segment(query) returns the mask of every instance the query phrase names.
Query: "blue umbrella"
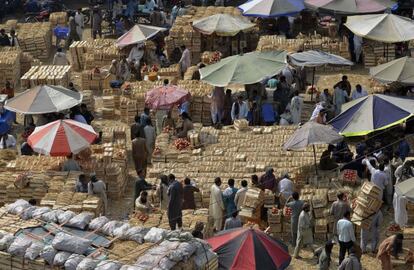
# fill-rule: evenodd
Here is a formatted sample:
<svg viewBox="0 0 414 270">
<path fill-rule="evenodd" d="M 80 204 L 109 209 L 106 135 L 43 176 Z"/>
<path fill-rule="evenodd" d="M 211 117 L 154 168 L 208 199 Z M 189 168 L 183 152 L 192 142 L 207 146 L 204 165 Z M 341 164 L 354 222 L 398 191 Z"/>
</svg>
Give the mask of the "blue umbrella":
<svg viewBox="0 0 414 270">
<path fill-rule="evenodd" d="M 349 137 L 352 136 L 362 136 L 378 130 L 382 130 L 401 123 L 405 121 L 414 114 L 414 100 L 404 98 L 400 98 L 378 94 L 365 96 L 342 105 L 341 113 L 329 122 L 339 134 Z"/>
<path fill-rule="evenodd" d="M 284 16 L 289 16 L 297 14 L 305 8 L 303 0 L 251 0 L 239 6 L 242 11 L 244 16 L 249 16 L 266 18 Z"/>
</svg>

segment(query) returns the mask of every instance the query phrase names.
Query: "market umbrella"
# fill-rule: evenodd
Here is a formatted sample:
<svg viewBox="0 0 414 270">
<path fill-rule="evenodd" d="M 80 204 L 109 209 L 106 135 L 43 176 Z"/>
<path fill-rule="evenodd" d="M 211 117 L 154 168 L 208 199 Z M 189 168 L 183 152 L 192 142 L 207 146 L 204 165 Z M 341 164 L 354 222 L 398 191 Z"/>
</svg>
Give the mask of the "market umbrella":
<svg viewBox="0 0 414 270">
<path fill-rule="evenodd" d="M 260 17 L 265 18 L 283 16 L 290 16 L 298 13 L 305 8 L 303 0 L 251 0 L 239 6 L 239 9 L 243 10 L 243 15 L 246 16 Z"/>
<path fill-rule="evenodd" d="M 301 67 L 312 67 L 313 69 L 312 83 L 311 87 L 313 88 L 314 84 L 315 74 L 316 67 L 328 65 L 343 66 L 352 66 L 353 62 L 346 59 L 340 56 L 317 50 L 310 50 L 303 52 L 290 54 L 288 57 L 289 60 L 293 65 Z M 310 98 L 313 99 L 313 91 Z"/>
<path fill-rule="evenodd" d="M 192 24 L 193 28 L 203 34 L 210 35 L 214 33 L 219 36 L 235 36 L 240 32 L 248 30 L 254 27 L 256 25 L 252 23 L 247 19 L 242 17 L 237 17 L 227 14 L 216 14 L 211 16 L 206 17 L 196 20 Z"/>
<path fill-rule="evenodd" d="M 409 200 L 412 202 L 414 202 L 414 178 L 411 178 L 395 185 L 395 192 L 399 195 L 404 196 Z"/>
<path fill-rule="evenodd" d="M 249 228 L 239 228 L 235 229 L 223 231 L 206 240 L 211 245 L 213 250 L 218 254 L 219 259 L 219 269 L 227 269 L 231 270 L 240 269 L 280 270 L 285 269 L 288 267 L 291 261 L 287 246 L 282 242 L 271 237 L 260 230 Z"/>
<path fill-rule="evenodd" d="M 127 46 L 130 45 L 141 43 L 153 37 L 160 32 L 164 31 L 168 30 L 167 29 L 150 25 L 136 24 L 127 32 L 117 39 L 116 44 L 118 47 L 122 48 Z"/>
<path fill-rule="evenodd" d="M 414 21 L 408 18 L 392 14 L 372 14 L 370 15 L 360 15 L 347 17 L 346 27 L 356 35 L 372 40 L 388 43 L 402 42 L 412 40 L 414 39 Z"/>
<path fill-rule="evenodd" d="M 331 12 L 337 14 L 362 14 L 382 12 L 388 8 L 393 7 L 394 2 L 386 0 L 305 0 L 305 4 L 308 8 L 315 9 L 319 10 L 323 12 Z"/>
<path fill-rule="evenodd" d="M 145 95 L 145 103 L 149 108 L 154 109 L 170 109 L 174 106 L 182 103 L 190 99 L 191 96 L 189 92 L 177 86 L 173 85 L 163 86 L 157 87 L 149 91 Z"/>
<path fill-rule="evenodd" d="M 314 157 L 315 168 L 317 174 L 317 166 L 315 145 L 335 144 L 343 140 L 343 137 L 336 132 L 331 126 L 327 125 L 323 125 L 318 123 L 314 121 L 309 121 L 302 126 L 298 128 L 288 140 L 284 143 L 283 148 L 285 150 L 300 150 L 312 145 L 313 149 Z"/>
<path fill-rule="evenodd" d="M 76 154 L 88 147 L 96 139 L 97 135 L 93 128 L 89 125 L 72 120 L 58 120 L 42 126 L 36 127 L 33 133 L 27 139 L 28 143 L 35 152 L 46 155 L 55 156 L 66 156 L 72 153 Z"/>
<path fill-rule="evenodd" d="M 268 77 L 278 74 L 286 65 L 286 51 L 270 51 L 268 52 L 254 52 L 226 57 L 218 62 L 200 69 L 201 80 L 202 80 L 212 85 L 222 87 L 232 84 L 251 84 L 259 82 Z"/>
<path fill-rule="evenodd" d="M 82 102 L 82 95 L 78 92 L 67 89 L 61 86 L 49 85 L 43 85 L 39 86 L 36 86 L 21 93 L 6 101 L 5 108 L 11 111 L 26 114 L 42 114 L 62 111 L 74 107 Z"/>
<path fill-rule="evenodd" d="M 398 82 L 402 84 L 409 85 L 414 85 L 414 58 L 408 57 L 404 57 L 397 59 L 375 67 L 370 68 L 370 75 L 375 79 L 383 83 L 389 83 Z"/>
<path fill-rule="evenodd" d="M 410 99 L 394 97 L 380 94 L 372 94 L 349 102 L 342 105 L 341 113 L 329 122 L 340 134 L 347 137 L 354 136 L 362 136 L 370 133 L 374 131 L 385 129 L 403 122 L 414 114 L 414 100 Z"/>
</svg>

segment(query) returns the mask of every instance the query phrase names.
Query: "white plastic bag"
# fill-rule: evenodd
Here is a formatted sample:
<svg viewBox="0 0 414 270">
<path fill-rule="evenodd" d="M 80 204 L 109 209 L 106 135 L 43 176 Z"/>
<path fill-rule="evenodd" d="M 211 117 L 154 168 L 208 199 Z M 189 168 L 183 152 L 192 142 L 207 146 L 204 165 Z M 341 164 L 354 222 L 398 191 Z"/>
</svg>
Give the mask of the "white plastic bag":
<svg viewBox="0 0 414 270">
<path fill-rule="evenodd" d="M 94 270 L 97 265 L 99 262 L 99 261 L 86 257 L 79 263 L 76 269 L 77 270 Z"/>
<path fill-rule="evenodd" d="M 7 250 L 7 252 L 13 256 L 23 257 L 24 256 L 27 249 L 31 246 L 32 242 L 29 238 L 22 236 L 24 237 L 19 237 L 15 238 L 13 242 L 12 242 Z"/>
<path fill-rule="evenodd" d="M 160 228 L 152 227 L 148 233 L 146 234 L 144 238 L 145 242 L 147 242 L 156 243 L 160 241 L 164 238 L 166 234 L 166 230 Z"/>
<path fill-rule="evenodd" d="M 28 208 L 24 209 L 22 213 L 20 214 L 20 218 L 24 219 L 22 220 L 27 220 L 32 219 L 34 211 L 38 208 L 35 206 L 29 206 Z"/>
<path fill-rule="evenodd" d="M 66 211 L 65 211 L 57 216 L 58 222 L 60 224 L 65 224 L 71 219 L 77 215 L 73 212 L 69 210 L 68 210 Z"/>
<path fill-rule="evenodd" d="M 171 269 L 178 263 L 171 260 L 166 257 L 163 257 L 160 261 L 158 265 L 160 269 Z"/>
<path fill-rule="evenodd" d="M 123 222 L 112 220 L 114 221 L 110 221 L 103 226 L 100 231 L 106 235 L 110 236 L 114 236 L 114 230 L 119 227 L 120 227 L 124 224 Z"/>
<path fill-rule="evenodd" d="M 109 222 L 109 219 L 105 216 L 101 216 L 92 220 L 89 225 L 89 230 L 94 230 L 101 229 L 105 224 Z"/>
<path fill-rule="evenodd" d="M 19 215 L 27 208 L 31 206 L 27 201 L 22 199 L 18 199 L 13 203 L 6 206 L 6 208 L 7 212 L 12 214 Z"/>
<path fill-rule="evenodd" d="M 25 254 L 24 257 L 25 259 L 30 260 L 34 260 L 39 256 L 42 251 L 45 245 L 39 242 L 32 242 L 31 246 L 27 249 Z"/>
<path fill-rule="evenodd" d="M 72 253 L 64 251 L 60 251 L 54 256 L 53 266 L 64 266 L 64 265 L 67 260 L 72 254 Z"/>
<path fill-rule="evenodd" d="M 150 255 L 152 256 L 147 255 L 139 257 L 135 265 L 144 269 L 151 269 L 157 266 L 160 261 L 164 256 L 165 255 Z"/>
<path fill-rule="evenodd" d="M 53 249 L 54 248 L 58 250 L 70 252 L 72 253 L 83 254 L 85 253 L 92 243 L 92 242 L 93 241 L 82 238 L 75 236 L 70 235 L 63 232 L 58 232 L 52 242 Z"/>
<path fill-rule="evenodd" d="M 51 211 L 51 209 L 47 207 L 38 207 L 34 210 L 33 214 L 33 218 L 39 218 L 44 214 Z"/>
<path fill-rule="evenodd" d="M 51 246 L 52 245 L 49 245 L 45 246 L 40 255 L 40 257 L 44 259 L 49 265 L 52 265 L 54 260 L 54 258 L 58 251 Z"/>
<path fill-rule="evenodd" d="M 72 254 L 66 261 L 64 265 L 65 269 L 66 270 L 76 270 L 76 269 L 79 264 L 85 257 L 85 256 L 77 254 Z"/>
<path fill-rule="evenodd" d="M 138 266 L 124 265 L 119 269 L 122 270 L 147 270 L 147 268 L 143 268 Z"/>
<path fill-rule="evenodd" d="M 1 240 L 0 238 L 0 251 L 3 251 L 8 249 L 12 242 L 13 242 L 15 237 L 11 234 L 7 234 L 3 236 Z"/>
<path fill-rule="evenodd" d="M 69 221 L 66 225 L 69 226 L 74 227 L 79 229 L 84 230 L 86 227 L 91 221 L 95 214 L 87 212 L 83 212 L 75 216 L 71 219 Z"/>
<path fill-rule="evenodd" d="M 149 229 L 141 227 L 135 226 L 137 227 L 132 227 L 128 229 L 128 230 L 124 236 L 119 239 L 123 240 L 131 240 L 141 244 L 144 243 L 144 237 L 149 230 Z"/>
<path fill-rule="evenodd" d="M 55 210 L 52 210 L 52 211 L 44 213 L 40 218 L 44 221 L 47 222 L 57 223 L 57 217 L 56 213 L 57 214 Z"/>
<path fill-rule="evenodd" d="M 102 261 L 96 266 L 95 270 L 119 270 L 121 268 L 121 264 L 119 262 L 108 260 L 104 260 L 106 261 Z"/>
<path fill-rule="evenodd" d="M 125 237 L 125 236 L 127 232 L 130 228 L 130 225 L 128 223 L 124 223 L 123 225 L 115 229 L 114 230 L 113 232 L 114 236 L 120 238 Z"/>
</svg>

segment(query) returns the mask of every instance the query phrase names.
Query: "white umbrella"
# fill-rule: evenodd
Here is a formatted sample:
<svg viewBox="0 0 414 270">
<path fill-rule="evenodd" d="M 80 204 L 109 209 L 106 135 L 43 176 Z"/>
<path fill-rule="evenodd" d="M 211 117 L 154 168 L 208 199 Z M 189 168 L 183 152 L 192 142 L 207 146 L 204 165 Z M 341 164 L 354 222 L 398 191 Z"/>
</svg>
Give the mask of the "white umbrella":
<svg viewBox="0 0 414 270">
<path fill-rule="evenodd" d="M 256 25 L 252 23 L 247 19 L 242 17 L 237 17 L 227 14 L 218 14 L 203 18 L 197 20 L 192 23 L 193 28 L 202 33 L 208 35 L 210 35 L 214 33 L 219 36 L 235 36 L 240 32 L 248 30 L 254 27 Z"/>
<path fill-rule="evenodd" d="M 356 35 L 369 39 L 387 43 L 391 43 L 408 41 L 414 39 L 414 21 L 408 18 L 392 14 L 373 14 L 371 15 L 360 15 L 347 17 L 346 27 Z"/>
<path fill-rule="evenodd" d="M 62 111 L 73 107 L 81 103 L 83 97 L 81 93 L 67 89 L 61 86 L 49 85 L 41 85 L 29 89 L 6 101 L 5 108 L 11 111 L 26 114 L 42 114 Z"/>
</svg>

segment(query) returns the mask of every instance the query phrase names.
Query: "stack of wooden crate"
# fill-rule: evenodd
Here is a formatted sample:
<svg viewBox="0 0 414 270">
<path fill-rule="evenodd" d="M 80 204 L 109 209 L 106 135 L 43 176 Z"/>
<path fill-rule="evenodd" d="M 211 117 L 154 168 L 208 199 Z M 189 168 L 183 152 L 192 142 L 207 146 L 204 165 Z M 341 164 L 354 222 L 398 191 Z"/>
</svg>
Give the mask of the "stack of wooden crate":
<svg viewBox="0 0 414 270">
<path fill-rule="evenodd" d="M 82 71 L 81 80 L 81 85 L 82 89 L 87 89 L 92 90 L 101 91 L 104 89 L 109 89 L 110 87 L 110 81 L 115 80 L 115 76 L 99 69 L 93 69 L 91 70 L 86 70 Z"/>
<path fill-rule="evenodd" d="M 31 67 L 29 71 L 24 74 L 21 78 L 21 88 L 30 88 L 39 85 L 47 84 L 50 85 L 58 85 L 68 87 L 70 80 L 71 70 L 71 66 L 43 65 L 45 66 L 35 66 Z"/>
<path fill-rule="evenodd" d="M 8 81 L 15 87 L 17 86 L 19 78 L 20 78 L 20 66 L 21 52 L 16 50 L 17 51 L 0 51 L 0 86 L 2 89 L 5 85 L 6 81 Z"/>
<path fill-rule="evenodd" d="M 95 214 L 95 216 L 99 216 L 103 211 L 103 202 L 99 197 L 85 193 L 73 192 L 65 191 L 58 193 L 47 193 L 44 197 L 40 202 L 40 206 L 49 207 L 53 209 L 69 210 L 78 213 L 85 212 L 90 212 Z"/>
<path fill-rule="evenodd" d="M 16 30 L 18 37 L 19 43 L 19 47 L 25 52 L 29 52 L 32 56 L 41 60 L 47 60 L 51 54 L 52 44 L 52 28 L 50 22 L 45 22 L 41 23 L 26 23 L 18 24 Z"/>
<path fill-rule="evenodd" d="M 50 24 L 51 22 L 52 27 L 59 26 L 63 26 L 67 24 L 67 20 L 68 20 L 66 12 L 54 12 L 50 14 L 49 19 Z"/>
<path fill-rule="evenodd" d="M 78 41 L 73 42 L 69 48 L 70 53 L 71 57 L 70 61 L 72 66 L 76 71 L 84 70 L 89 70 L 93 69 L 97 67 L 100 68 L 105 66 L 109 66 L 113 60 L 120 60 L 121 54 L 117 47 L 115 45 L 115 39 L 94 39 L 96 40 Z"/>
<path fill-rule="evenodd" d="M 83 96 L 82 103 L 86 104 L 89 111 L 94 111 L 95 106 L 95 102 L 93 94 L 91 90 L 83 90 L 82 92 Z"/>
<path fill-rule="evenodd" d="M 239 214 L 245 221 L 253 221 L 259 219 L 260 219 L 260 208 L 263 206 L 264 202 L 264 193 L 261 189 L 255 188 L 249 188 L 247 192 L 246 193 L 244 201 L 241 207 L 241 210 Z"/>
<path fill-rule="evenodd" d="M 102 117 L 105 119 L 114 119 L 115 113 L 115 109 L 114 96 L 103 96 L 102 98 L 103 104 L 102 113 Z"/>
<path fill-rule="evenodd" d="M 137 103 L 135 100 L 125 97 L 121 97 L 120 104 L 120 111 L 121 121 L 128 124 L 128 125 L 132 125 L 135 121 L 135 115 L 137 115 Z"/>
<path fill-rule="evenodd" d="M 369 228 L 375 213 L 381 208 L 382 202 L 382 198 L 381 196 L 382 192 L 380 188 L 374 184 L 367 181 L 363 183 L 363 184 L 356 200 L 356 205 L 353 212 L 352 219 L 353 223 L 357 224 L 363 228 Z"/>
<path fill-rule="evenodd" d="M 275 237 L 281 238 L 282 228 L 282 210 L 275 208 L 269 208 L 267 212 L 268 222 L 269 230 L 267 231 Z"/>
</svg>

